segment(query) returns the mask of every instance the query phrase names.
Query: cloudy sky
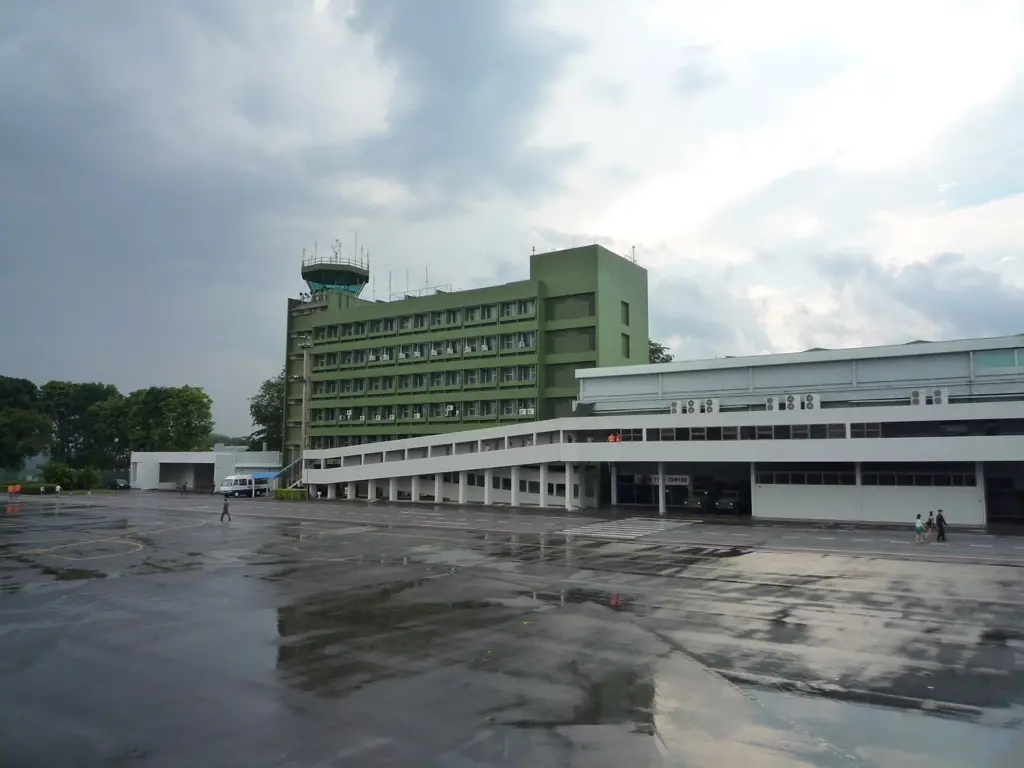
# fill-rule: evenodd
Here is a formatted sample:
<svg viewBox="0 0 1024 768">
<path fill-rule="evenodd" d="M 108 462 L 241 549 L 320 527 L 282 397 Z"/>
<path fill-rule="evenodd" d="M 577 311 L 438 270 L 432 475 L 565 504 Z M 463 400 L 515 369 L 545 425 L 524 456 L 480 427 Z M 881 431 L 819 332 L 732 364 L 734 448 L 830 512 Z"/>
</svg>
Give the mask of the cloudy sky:
<svg viewBox="0 0 1024 768">
<path fill-rule="evenodd" d="M 0 253 L 4 268 L 0 347 L 8 376 L 110 381 L 125 390 L 156 384 L 198 383 L 211 393 L 220 430 L 247 433 L 247 396 L 279 367 L 284 352 L 285 298 L 302 290 L 298 267 L 302 250 L 338 239 L 351 249 L 357 230 L 377 269 L 376 294 L 425 279 L 464 288 L 526 276 L 529 252 L 597 241 L 636 256 L 651 272 L 651 331 L 684 358 L 1023 332 L 1024 319 L 1024 4 L 1020 0 L 746 1 L 626 0 L 5 0 L 0 15 Z"/>
</svg>

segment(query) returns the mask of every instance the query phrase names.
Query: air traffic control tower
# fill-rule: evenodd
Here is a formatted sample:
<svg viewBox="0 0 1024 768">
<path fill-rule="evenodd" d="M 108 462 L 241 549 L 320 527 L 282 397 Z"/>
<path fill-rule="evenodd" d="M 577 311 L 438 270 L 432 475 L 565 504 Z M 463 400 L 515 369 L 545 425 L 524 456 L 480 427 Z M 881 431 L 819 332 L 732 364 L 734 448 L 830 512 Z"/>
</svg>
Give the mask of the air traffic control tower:
<svg viewBox="0 0 1024 768">
<path fill-rule="evenodd" d="M 337 242 L 332 246 L 332 255 L 304 257 L 301 269 L 302 277 L 309 288 L 311 294 L 318 294 L 326 292 L 344 292 L 357 298 L 369 281 L 369 261 L 341 256 L 341 244 Z"/>
</svg>

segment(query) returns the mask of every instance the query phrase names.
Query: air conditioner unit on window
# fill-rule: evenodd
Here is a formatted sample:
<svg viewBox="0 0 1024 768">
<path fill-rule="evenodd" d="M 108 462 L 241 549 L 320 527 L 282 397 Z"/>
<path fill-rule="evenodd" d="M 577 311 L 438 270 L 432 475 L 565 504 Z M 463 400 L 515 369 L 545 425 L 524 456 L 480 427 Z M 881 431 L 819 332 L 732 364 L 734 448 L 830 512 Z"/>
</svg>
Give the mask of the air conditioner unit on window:
<svg viewBox="0 0 1024 768">
<path fill-rule="evenodd" d="M 381 356 L 381 360 L 384 361 L 389 361 L 390 359 L 390 355 L 386 353 L 382 355 Z"/>
<path fill-rule="evenodd" d="M 398 358 L 401 359 L 406 359 L 407 356 L 405 352 L 399 352 L 398 354 Z"/>
<path fill-rule="evenodd" d="M 681 401 L 671 401 L 669 405 L 669 413 L 672 415 L 679 415 L 685 412 L 685 404 Z M 574 404 L 578 401 L 574 401 Z"/>
<path fill-rule="evenodd" d="M 422 417 L 422 413 L 414 413 L 413 415 L 413 419 L 421 419 Z"/>
<path fill-rule="evenodd" d="M 526 410 L 525 408 L 522 408 L 518 409 L 518 415 L 521 416 L 525 416 L 526 414 Z"/>
<path fill-rule="evenodd" d="M 453 412 L 455 407 L 453 406 L 455 405 L 446 405 L 445 408 L 446 412 Z"/>
<path fill-rule="evenodd" d="M 382 416 L 380 414 L 376 414 L 373 420 L 380 421 L 382 420 Z"/>
<path fill-rule="evenodd" d="M 685 412 L 688 416 L 694 414 L 698 412 L 699 405 L 696 399 L 688 399 L 685 403 Z"/>
<path fill-rule="evenodd" d="M 527 408 L 526 411 L 528 416 L 532 416 L 535 415 L 535 409 L 533 408 Z"/>
<path fill-rule="evenodd" d="M 525 342 L 521 341 L 519 342 L 518 343 L 518 348 L 525 348 L 526 346 Z"/>
<path fill-rule="evenodd" d="M 347 410 L 346 413 L 346 417 L 351 418 L 353 415 L 353 411 L 351 410 Z"/>
<path fill-rule="evenodd" d="M 481 347 L 481 351 L 484 352 L 488 352 L 490 347 L 486 344 L 482 344 Z"/>
<path fill-rule="evenodd" d="M 784 400 L 785 406 L 785 410 L 792 411 L 797 409 L 798 405 L 798 401 L 796 396 L 792 395 L 786 395 Z"/>
<path fill-rule="evenodd" d="M 703 414 L 714 414 L 719 412 L 719 401 L 715 398 L 706 398 L 699 402 L 699 411 Z"/>
<path fill-rule="evenodd" d="M 377 356 L 373 354 L 369 354 L 368 356 L 367 354 L 367 360 L 370 361 L 375 361 L 377 360 Z"/>
<path fill-rule="evenodd" d="M 816 394 L 802 394 L 800 401 L 800 408 L 804 410 L 819 410 L 821 406 L 820 401 L 820 396 Z"/>
<path fill-rule="evenodd" d="M 430 351 L 430 355 L 433 356 L 437 356 L 439 353 L 440 352 L 436 349 L 431 349 Z"/>
</svg>

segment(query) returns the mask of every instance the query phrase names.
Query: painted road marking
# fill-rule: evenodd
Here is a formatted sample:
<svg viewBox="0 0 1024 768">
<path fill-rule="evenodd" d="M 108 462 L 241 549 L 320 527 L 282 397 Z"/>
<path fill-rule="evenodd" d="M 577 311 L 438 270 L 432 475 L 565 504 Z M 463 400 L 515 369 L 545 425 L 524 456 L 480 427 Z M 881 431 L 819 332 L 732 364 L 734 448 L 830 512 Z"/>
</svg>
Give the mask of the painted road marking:
<svg viewBox="0 0 1024 768">
<path fill-rule="evenodd" d="M 969 544 L 969 546 L 973 547 L 988 548 L 992 548 L 993 546 L 994 545 L 984 544 Z"/>
<path fill-rule="evenodd" d="M 594 524 L 567 529 L 560 533 L 567 535 L 578 535 L 583 537 L 616 540 L 630 540 L 653 534 L 690 525 L 690 522 L 660 520 L 645 518 L 629 518 L 621 520 Z"/>
<path fill-rule="evenodd" d="M 865 538 L 854 538 L 850 540 L 853 542 L 868 542 L 873 541 L 873 539 Z"/>
</svg>

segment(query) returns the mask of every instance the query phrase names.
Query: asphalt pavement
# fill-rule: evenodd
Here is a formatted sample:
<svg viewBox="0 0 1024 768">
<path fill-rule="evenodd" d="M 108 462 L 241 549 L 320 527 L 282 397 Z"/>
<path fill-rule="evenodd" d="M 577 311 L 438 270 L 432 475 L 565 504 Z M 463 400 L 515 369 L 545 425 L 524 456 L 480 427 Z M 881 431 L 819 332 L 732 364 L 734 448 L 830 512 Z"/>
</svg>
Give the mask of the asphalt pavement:
<svg viewBox="0 0 1024 768">
<path fill-rule="evenodd" d="M 496 510 L 249 501 L 231 502 L 232 522 L 219 522 L 220 498 L 126 493 L 28 502 L 5 509 L 0 539 L 0 766 L 274 766 L 723 766 L 1016 766 L 1021 752 L 1024 628 L 1021 568 L 961 554 L 973 543 L 992 543 L 992 556 L 1012 558 L 1016 540 L 965 534 L 944 547 L 885 532 L 743 528 L 698 523 Z"/>
</svg>

